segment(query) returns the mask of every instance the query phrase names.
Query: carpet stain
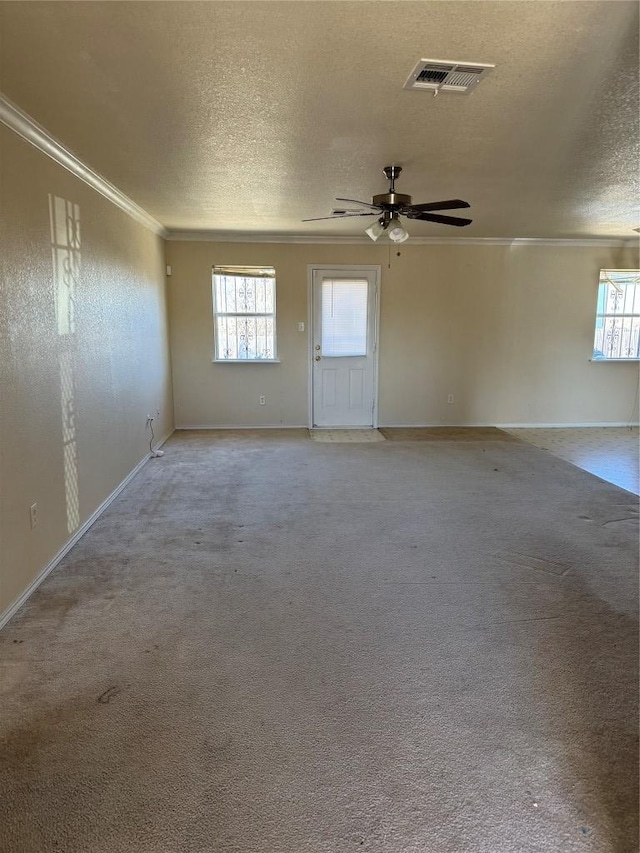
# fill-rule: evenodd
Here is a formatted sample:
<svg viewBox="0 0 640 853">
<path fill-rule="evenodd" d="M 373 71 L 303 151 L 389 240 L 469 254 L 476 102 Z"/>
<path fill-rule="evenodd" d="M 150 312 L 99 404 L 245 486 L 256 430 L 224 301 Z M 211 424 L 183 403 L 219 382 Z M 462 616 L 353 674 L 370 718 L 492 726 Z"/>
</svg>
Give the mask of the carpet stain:
<svg viewBox="0 0 640 853">
<path fill-rule="evenodd" d="M 561 577 L 566 577 L 570 572 L 572 567 L 564 563 L 544 558 L 535 557 L 531 555 L 515 552 L 503 552 L 494 555 L 498 560 L 510 563 L 512 565 Z"/>
<path fill-rule="evenodd" d="M 568 614 L 558 614 L 558 615 L 535 617 L 530 617 L 518 619 L 512 619 L 492 622 L 491 625 L 512 624 L 535 622 L 541 622 L 560 619 L 566 619 Z"/>
<path fill-rule="evenodd" d="M 49 596 L 47 611 L 47 617 L 55 619 L 60 623 L 64 622 L 70 611 L 78 605 L 80 600 L 79 596 L 75 594 L 57 594 L 55 593 Z"/>
<path fill-rule="evenodd" d="M 107 704 L 116 696 L 121 693 L 121 688 L 116 686 L 112 686 L 106 690 L 97 698 L 97 702 L 101 704 Z"/>
</svg>

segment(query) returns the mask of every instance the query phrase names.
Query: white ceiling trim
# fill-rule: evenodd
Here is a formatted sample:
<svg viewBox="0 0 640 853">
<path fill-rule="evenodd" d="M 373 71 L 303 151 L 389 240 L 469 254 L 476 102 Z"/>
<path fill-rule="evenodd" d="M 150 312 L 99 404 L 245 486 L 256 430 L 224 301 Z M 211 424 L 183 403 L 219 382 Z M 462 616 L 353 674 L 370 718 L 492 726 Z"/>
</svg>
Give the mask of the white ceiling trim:
<svg viewBox="0 0 640 853">
<path fill-rule="evenodd" d="M 170 241 L 306 244 L 360 245 L 381 246 L 365 236 L 349 236 L 244 232 L 221 232 L 202 230 L 169 230 L 121 191 L 82 161 L 29 115 L 0 92 L 0 121 L 43 153 L 59 164 L 148 229 Z M 640 247 L 640 238 L 587 238 L 583 239 L 541 238 L 494 238 L 468 237 L 450 238 L 428 237 L 410 237 L 407 243 L 415 245 L 476 245 L 572 247 Z"/>
<path fill-rule="evenodd" d="M 0 92 L 0 121 L 24 139 L 103 196 L 141 224 L 162 237 L 166 237 L 167 233 L 165 227 L 111 183 L 90 168 L 30 116 Z"/>
<path fill-rule="evenodd" d="M 168 231 L 164 237 L 170 241 L 178 241 L 262 243 L 321 244 L 349 245 L 354 244 L 380 248 L 383 244 L 373 242 L 368 237 L 297 234 L 288 235 L 246 232 L 180 231 Z M 640 240 L 636 238 L 625 239 L 615 238 L 556 239 L 552 238 L 457 238 L 411 237 L 403 244 L 390 244 L 392 248 L 397 245 L 461 245 L 540 246 L 557 247 L 561 246 L 572 247 L 629 247 L 640 246 Z"/>
</svg>

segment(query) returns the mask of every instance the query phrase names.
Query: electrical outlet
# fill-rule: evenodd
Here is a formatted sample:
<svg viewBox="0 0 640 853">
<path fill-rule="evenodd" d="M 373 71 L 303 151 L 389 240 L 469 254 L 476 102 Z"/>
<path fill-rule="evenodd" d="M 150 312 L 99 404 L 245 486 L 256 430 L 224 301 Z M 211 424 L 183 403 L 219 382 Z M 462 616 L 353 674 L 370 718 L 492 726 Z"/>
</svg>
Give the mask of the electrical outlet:
<svg viewBox="0 0 640 853">
<path fill-rule="evenodd" d="M 259 404 L 262 406 L 266 405 L 266 396 L 264 395 L 260 395 L 259 400 Z"/>
<path fill-rule="evenodd" d="M 30 506 L 30 521 L 32 529 L 36 527 L 38 519 L 37 516 L 37 503 L 35 503 Z"/>
<path fill-rule="evenodd" d="M 454 396 L 453 394 L 449 394 L 447 399 L 447 403 L 452 404 L 454 401 Z"/>
<path fill-rule="evenodd" d="M 148 429 L 150 428 L 153 421 L 153 417 L 151 415 L 147 415 L 146 423 L 146 427 L 144 428 Z"/>
</svg>

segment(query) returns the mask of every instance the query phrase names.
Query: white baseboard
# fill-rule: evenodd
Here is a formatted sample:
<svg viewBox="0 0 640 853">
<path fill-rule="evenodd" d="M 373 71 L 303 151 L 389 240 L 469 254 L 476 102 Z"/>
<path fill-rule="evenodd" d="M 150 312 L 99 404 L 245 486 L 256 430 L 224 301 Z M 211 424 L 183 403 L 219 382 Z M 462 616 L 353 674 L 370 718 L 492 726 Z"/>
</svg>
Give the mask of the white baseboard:
<svg viewBox="0 0 640 853">
<path fill-rule="evenodd" d="M 410 423 L 380 423 L 376 428 L 411 429 L 418 429 L 455 428 L 466 428 L 489 427 L 496 427 L 494 423 Z"/>
<path fill-rule="evenodd" d="M 0 630 L 4 627 L 38 587 L 107 508 L 113 502 L 151 457 L 149 452 L 143 458 L 107 498 L 78 529 L 67 541 L 63 547 L 36 577 L 16 600 L 0 615 Z M 166 442 L 173 432 L 172 429 L 157 445 L 157 449 Z"/>
<path fill-rule="evenodd" d="M 500 429 L 533 428 L 578 428 L 635 427 L 639 426 L 639 421 L 627 422 L 612 422 L 582 422 L 546 423 L 538 422 L 524 423 L 520 422 L 506 423 L 485 422 L 444 424 L 440 423 L 390 423 L 378 424 L 377 428 L 403 428 L 407 429 L 428 428 L 482 428 L 492 427 Z M 240 424 L 232 425 L 221 425 L 201 424 L 199 425 L 180 425 L 175 427 L 176 431 L 202 430 L 200 431 L 233 430 L 310 429 L 309 425 L 285 425 L 281 424 L 255 425 Z M 347 427 L 353 429 L 356 427 Z"/>
<path fill-rule="evenodd" d="M 308 425 L 289 425 L 279 424 L 241 425 L 217 425 L 205 424 L 203 425 L 180 425 L 175 427 L 175 431 L 202 430 L 250 430 L 273 429 L 308 429 Z"/>
<path fill-rule="evenodd" d="M 542 428 L 606 428 L 637 427 L 640 423 L 636 422 L 588 422 L 550 423 L 542 423 L 538 422 L 532 423 L 517 423 L 495 424 L 496 427 L 502 429 L 510 429 L 527 428 L 529 429 Z"/>
<path fill-rule="evenodd" d="M 582 428 L 635 427 L 639 426 L 638 421 L 632 422 L 588 422 L 544 423 L 540 422 L 524 423 L 520 422 L 508 423 L 482 422 L 484 423 L 426 424 L 380 424 L 378 428 L 460 428 L 484 428 L 491 427 L 500 429 L 535 428 Z"/>
</svg>

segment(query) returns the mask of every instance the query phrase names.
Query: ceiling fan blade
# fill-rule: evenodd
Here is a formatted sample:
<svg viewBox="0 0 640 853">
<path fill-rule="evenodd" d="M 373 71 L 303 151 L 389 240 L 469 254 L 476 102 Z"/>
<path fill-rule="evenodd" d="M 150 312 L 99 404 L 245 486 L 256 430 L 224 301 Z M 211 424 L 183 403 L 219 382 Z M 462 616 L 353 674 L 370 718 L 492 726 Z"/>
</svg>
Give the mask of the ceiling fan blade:
<svg viewBox="0 0 640 853">
<path fill-rule="evenodd" d="M 469 203 L 460 199 L 452 199 L 450 200 L 419 204 L 409 205 L 404 209 L 408 210 L 420 211 L 423 212 L 441 210 L 450 210 L 470 207 Z"/>
<path fill-rule="evenodd" d="M 443 215 L 428 213 L 418 212 L 414 214 L 410 213 L 404 214 L 409 218 L 417 220 L 434 222 L 442 224 L 462 227 L 471 224 L 472 220 L 468 219 L 453 217 Z"/>
<path fill-rule="evenodd" d="M 378 210 L 382 209 L 379 206 L 364 202 L 352 199 L 340 198 L 336 198 L 337 201 L 353 203 L 357 204 L 361 206 L 370 208 L 374 210 Z"/>
<path fill-rule="evenodd" d="M 375 212 L 371 211 L 365 211 L 367 212 L 349 213 L 306 219 L 300 220 L 304 222 L 311 221 L 316 221 L 330 219 L 339 219 L 357 217 L 362 216 L 366 216 L 370 217 L 375 215 Z"/>
</svg>

